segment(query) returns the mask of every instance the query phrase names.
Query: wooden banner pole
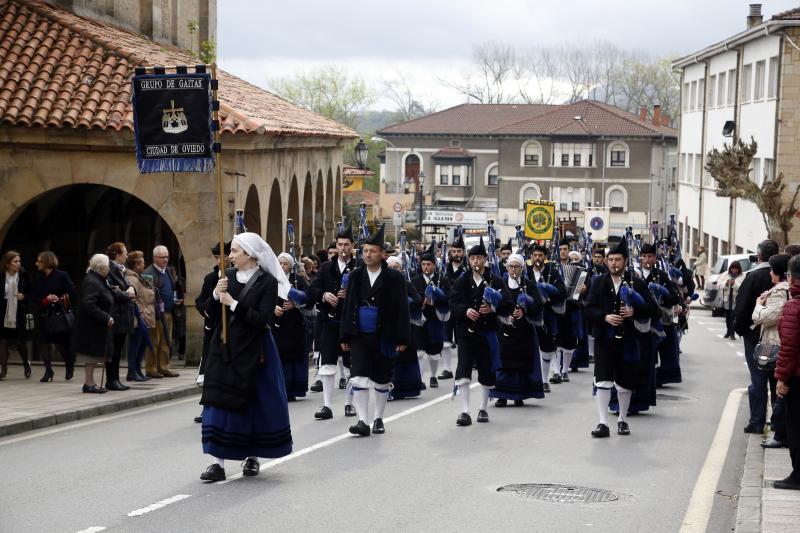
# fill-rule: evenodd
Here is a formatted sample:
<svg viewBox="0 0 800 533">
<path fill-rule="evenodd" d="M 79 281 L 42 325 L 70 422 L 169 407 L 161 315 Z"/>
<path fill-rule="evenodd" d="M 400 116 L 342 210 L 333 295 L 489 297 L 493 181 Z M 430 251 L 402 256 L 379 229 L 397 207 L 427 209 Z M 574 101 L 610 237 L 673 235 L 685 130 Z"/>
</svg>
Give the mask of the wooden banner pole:
<svg viewBox="0 0 800 533">
<path fill-rule="evenodd" d="M 218 152 L 216 149 L 214 153 L 215 161 L 215 169 L 217 189 L 219 217 L 219 275 L 221 279 L 225 274 L 225 238 L 224 234 L 225 218 L 223 199 L 222 174 L 221 163 L 221 148 Z M 226 308 L 224 304 L 221 304 L 221 334 L 220 339 L 222 344 L 227 344 L 227 331 Z M 214 142 L 221 147 L 221 124 L 214 132 Z M 216 63 L 211 63 L 211 76 L 212 80 L 217 80 L 217 68 Z M 219 125 L 219 112 L 216 106 L 212 111 L 213 120 Z M 218 90 L 212 87 L 212 99 L 218 102 Z"/>
</svg>

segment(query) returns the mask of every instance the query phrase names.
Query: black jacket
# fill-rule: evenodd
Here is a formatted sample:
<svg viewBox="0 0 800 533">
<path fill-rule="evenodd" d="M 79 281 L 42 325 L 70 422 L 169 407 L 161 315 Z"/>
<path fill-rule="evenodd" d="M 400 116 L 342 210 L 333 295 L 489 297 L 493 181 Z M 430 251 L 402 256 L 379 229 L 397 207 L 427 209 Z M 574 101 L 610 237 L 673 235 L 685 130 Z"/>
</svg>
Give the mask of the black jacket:
<svg viewBox="0 0 800 533">
<path fill-rule="evenodd" d="M 125 276 L 114 261 L 111 261 L 107 281 L 114 295 L 114 304 L 112 312 L 114 323 L 112 330 L 113 334 L 130 334 L 133 330 L 133 302 L 126 294 L 129 285 Z"/>
<path fill-rule="evenodd" d="M 337 294 L 341 288 L 341 275 L 338 265 L 338 259 L 336 258 L 332 261 L 328 261 L 320 266 L 319 272 L 310 285 L 307 295 L 311 300 L 316 303 L 320 312 L 324 318 L 328 318 L 329 314 L 333 314 L 334 320 L 340 320 L 343 306 L 341 301 L 334 310 L 329 304 L 323 300 L 323 294 L 326 292 Z M 356 263 L 354 258 L 347 265 L 346 272 L 352 273 Z M 352 284 L 352 275 L 350 281 Z"/>
<path fill-rule="evenodd" d="M 246 285 L 236 281 L 236 268 L 228 268 L 226 272 L 231 296 L 238 302 L 234 311 L 226 311 L 228 342 L 224 346 L 220 340 L 221 304 L 212 297 L 206 304 L 205 313 L 217 322 L 204 371 L 204 380 L 201 403 L 239 412 L 246 411 L 250 402 L 255 396 L 258 370 L 265 360 L 264 352 L 267 341 L 266 333 L 272 322 L 277 296 L 277 281 L 273 276 L 258 268 Z"/>
<path fill-rule="evenodd" d="M 201 290 L 195 301 L 196 310 L 200 313 L 204 320 L 204 328 L 209 331 L 213 331 L 218 323 L 210 317 L 206 311 L 206 306 L 209 300 L 213 300 L 213 291 L 219 279 L 219 267 L 215 265 L 212 271 L 207 274 L 204 278 Z"/>
<path fill-rule="evenodd" d="M 585 301 L 584 314 L 592 329 L 593 336 L 597 339 L 607 339 L 610 326 L 605 320 L 606 315 L 614 313 L 619 297 L 613 293 L 613 284 L 610 273 L 602 275 L 593 283 Z M 660 311 L 657 303 L 644 281 L 635 275 L 631 281 L 630 273 L 626 272 L 624 278 L 645 301 L 645 305 L 634 308 L 634 319 L 654 319 L 660 317 Z M 623 324 L 624 335 L 631 335 L 639 333 L 635 328 L 632 320 L 626 319 Z"/>
<path fill-rule="evenodd" d="M 445 298 L 449 298 L 449 293 L 451 289 L 451 282 L 446 276 L 442 276 L 439 272 L 435 272 L 431 282 L 445 293 Z M 412 285 L 423 301 L 425 297 L 425 292 L 427 285 L 424 275 L 420 274 L 411 280 Z M 422 309 L 426 320 L 438 320 L 436 313 L 436 305 L 423 306 Z"/>
<path fill-rule="evenodd" d="M 404 275 L 400 272 L 389 268 L 384 261 L 382 265 L 382 271 L 370 288 L 365 291 L 364 286 L 368 284 L 366 267 L 357 267 L 351 274 L 346 296 L 342 311 L 342 316 L 340 338 L 341 342 L 347 342 L 359 334 L 358 325 L 358 308 L 367 302 L 371 305 L 379 307 L 376 336 L 386 339 L 392 339 L 398 345 L 408 345 L 410 341 L 410 319 L 406 281 Z"/>
<path fill-rule="evenodd" d="M 471 328 L 476 331 L 494 331 L 498 330 L 497 316 L 508 316 L 513 312 L 514 306 L 511 296 L 502 278 L 493 275 L 487 266 L 482 275 L 484 282 L 479 288 L 475 283 L 473 276 L 469 271 L 457 279 L 453 285 L 450 295 L 451 316 L 455 317 L 457 330 L 462 334 L 464 329 Z M 484 288 L 488 286 L 500 291 L 502 296 L 501 304 L 496 308 L 496 312 L 483 315 L 475 322 L 466 317 L 466 312 L 468 308 L 478 309 L 482 305 Z"/>
<path fill-rule="evenodd" d="M 36 272 L 33 282 L 33 295 L 40 308 L 45 308 L 49 305 L 46 301 L 46 297 L 51 294 L 61 297 L 67 296 L 71 307 L 78 305 L 78 294 L 74 284 L 66 272 L 55 268 L 47 277 L 43 272 Z"/>
<path fill-rule="evenodd" d="M 734 311 L 735 320 L 734 325 L 735 332 L 741 336 L 746 337 L 753 342 L 757 342 L 760 336 L 760 327 L 750 328 L 753 324 L 752 315 L 758 297 L 765 291 L 771 288 L 773 284 L 770 273 L 770 268 L 768 264 L 764 263 L 765 266 L 758 265 L 755 269 L 748 272 L 739 290 Z"/>
<path fill-rule="evenodd" d="M 73 348 L 75 352 L 103 359 L 107 354 L 111 338 L 111 330 L 108 326 L 108 318 L 113 318 L 114 296 L 105 278 L 95 272 L 91 271 L 85 275 L 81 288 L 80 303 L 77 310 L 77 315 L 72 337 Z"/>
</svg>

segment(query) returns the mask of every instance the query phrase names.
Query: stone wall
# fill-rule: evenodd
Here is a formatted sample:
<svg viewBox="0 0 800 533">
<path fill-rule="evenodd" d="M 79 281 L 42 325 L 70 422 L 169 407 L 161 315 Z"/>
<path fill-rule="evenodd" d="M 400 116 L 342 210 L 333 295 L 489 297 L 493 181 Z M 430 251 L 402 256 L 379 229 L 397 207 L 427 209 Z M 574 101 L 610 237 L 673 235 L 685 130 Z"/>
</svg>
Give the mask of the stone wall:
<svg viewBox="0 0 800 533">
<path fill-rule="evenodd" d="M 800 184 L 800 52 L 788 40 L 784 38 L 781 59 L 781 84 L 779 97 L 778 122 L 778 130 L 776 146 L 776 176 L 783 172 L 786 185 L 784 200 L 788 205 L 795 190 Z M 800 219 L 795 218 L 795 224 L 789 235 L 789 242 L 800 242 Z M 794 27 L 789 27 L 784 30 L 792 41 L 797 42 L 800 38 L 800 28 Z"/>
</svg>

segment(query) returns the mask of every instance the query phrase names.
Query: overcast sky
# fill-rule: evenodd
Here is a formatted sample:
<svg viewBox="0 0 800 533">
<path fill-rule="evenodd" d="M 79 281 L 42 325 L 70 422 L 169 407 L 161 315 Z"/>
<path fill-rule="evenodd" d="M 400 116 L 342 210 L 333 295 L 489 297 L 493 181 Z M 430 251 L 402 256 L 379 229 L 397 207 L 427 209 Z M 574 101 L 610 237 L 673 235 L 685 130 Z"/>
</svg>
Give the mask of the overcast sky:
<svg viewBox="0 0 800 533">
<path fill-rule="evenodd" d="M 625 48 L 645 50 L 656 55 L 687 54 L 744 30 L 750 2 L 743 0 L 563 0 L 556 2 L 533 0 L 402 0 L 398 1 L 304 0 L 285 1 L 219 0 L 218 5 L 218 59 L 222 68 L 259 86 L 267 87 L 268 80 L 288 76 L 326 64 L 337 64 L 359 74 L 380 91 L 383 80 L 394 78 L 398 70 L 405 71 L 419 88 L 420 96 L 437 101 L 442 108 L 463 102 L 463 98 L 440 84 L 438 78 L 458 77 L 467 68 L 473 47 L 487 41 L 501 41 L 522 49 L 534 45 L 558 45 L 605 40 Z M 762 3 L 765 19 L 778 12 L 800 6 L 800 0 L 768 0 Z M 377 109 L 393 107 L 384 97 L 373 106 Z"/>
</svg>

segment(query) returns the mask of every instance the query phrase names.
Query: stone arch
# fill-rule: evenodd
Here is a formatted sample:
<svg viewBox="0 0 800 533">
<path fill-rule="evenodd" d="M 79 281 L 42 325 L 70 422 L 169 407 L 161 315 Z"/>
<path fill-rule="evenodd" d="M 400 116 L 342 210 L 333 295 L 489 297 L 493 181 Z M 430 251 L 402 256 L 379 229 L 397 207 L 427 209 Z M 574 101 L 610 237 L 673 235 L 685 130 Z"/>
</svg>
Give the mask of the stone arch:
<svg viewBox="0 0 800 533">
<path fill-rule="evenodd" d="M 296 233 L 300 228 L 300 203 L 297 177 L 293 176 L 290 183 L 289 190 L 287 211 L 286 218 L 292 218 Z M 284 238 L 284 246 L 280 251 L 284 251 L 288 245 L 288 241 Z M 296 241 L 297 246 L 299 234 L 295 236 Z"/>
<path fill-rule="evenodd" d="M 408 159 L 411 158 L 414 164 L 410 167 L 416 167 L 415 171 L 415 175 L 409 176 L 415 179 L 418 177 L 419 172 L 424 172 L 424 160 L 421 154 L 411 150 L 403 155 L 401 161 L 401 166 L 403 173 L 402 178 L 408 177 L 409 162 Z"/>
<path fill-rule="evenodd" d="M 244 224 L 248 231 L 262 235 L 261 224 L 261 215 L 258 191 L 255 184 L 251 184 L 247 192 L 244 210 Z"/>
<path fill-rule="evenodd" d="M 334 188 L 332 172 L 329 167 L 325 182 L 326 186 L 325 197 L 325 220 L 326 234 L 329 238 L 325 240 L 333 240 L 335 233 L 335 228 L 338 221 L 335 217 L 334 212 Z"/>
<path fill-rule="evenodd" d="M 277 254 L 283 250 L 283 230 L 284 224 L 282 208 L 282 198 L 279 179 L 274 179 L 270 190 L 266 221 L 265 239 Z"/>
<path fill-rule="evenodd" d="M 624 186 L 618 185 L 612 185 L 606 189 L 605 198 L 605 205 L 613 211 L 628 212 L 628 193 Z"/>
<path fill-rule="evenodd" d="M 527 183 L 520 188 L 519 197 L 519 209 L 523 210 L 526 202 L 529 200 L 541 200 L 541 188 L 537 184 L 533 183 Z"/>
<path fill-rule="evenodd" d="M 520 150 L 520 166 L 542 166 L 543 162 L 543 153 L 541 143 L 533 138 L 523 143 Z"/>
<path fill-rule="evenodd" d="M 311 173 L 307 172 L 304 182 L 302 200 L 302 212 L 300 224 L 300 249 L 302 254 L 309 255 L 313 253 L 315 243 L 313 227 L 314 221 L 313 198 L 313 191 Z"/>
<path fill-rule="evenodd" d="M 315 192 L 314 201 L 314 235 L 317 248 L 326 247 L 331 238 L 326 234 L 325 219 L 325 203 L 324 199 L 325 185 L 321 169 L 318 173 L 316 181 L 314 185 Z M 321 241 L 324 245 L 319 245 Z"/>
</svg>

